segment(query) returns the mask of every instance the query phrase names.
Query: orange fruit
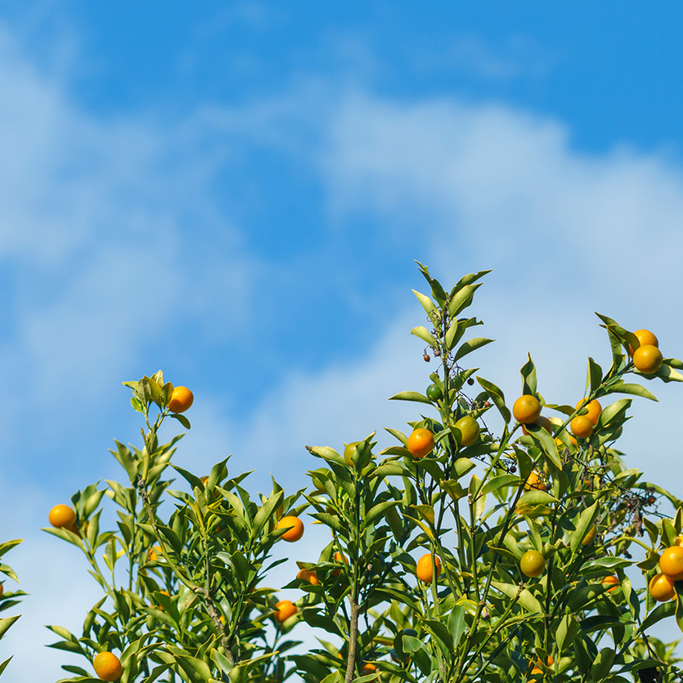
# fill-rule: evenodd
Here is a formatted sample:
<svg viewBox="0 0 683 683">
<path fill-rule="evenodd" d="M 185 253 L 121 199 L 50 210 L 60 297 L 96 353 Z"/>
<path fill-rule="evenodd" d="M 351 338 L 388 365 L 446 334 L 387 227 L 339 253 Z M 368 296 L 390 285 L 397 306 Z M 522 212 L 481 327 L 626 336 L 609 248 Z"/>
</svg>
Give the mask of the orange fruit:
<svg viewBox="0 0 683 683">
<path fill-rule="evenodd" d="M 71 529 L 76 521 L 76 513 L 69 505 L 59 504 L 52 508 L 48 516 L 48 521 L 53 527 Z"/>
<path fill-rule="evenodd" d="M 156 550 L 157 552 L 158 550 L 159 555 L 161 555 L 161 550 L 160 546 L 156 545 L 148 549 L 147 557 L 149 562 L 157 561 L 158 557 Z"/>
<path fill-rule="evenodd" d="M 432 432 L 425 428 L 419 428 L 414 430 L 408 438 L 407 447 L 408 450 L 415 459 L 420 459 L 424 457 L 432 451 L 434 447 L 434 436 Z"/>
<path fill-rule="evenodd" d="M 609 588 L 607 592 L 611 592 L 615 590 L 619 586 L 620 582 L 616 575 L 611 575 L 603 578 L 601 582 L 603 585 L 608 584 L 615 584 L 610 588 Z"/>
<path fill-rule="evenodd" d="M 287 600 L 283 600 L 276 603 L 276 611 L 274 617 L 279 623 L 283 623 L 287 619 L 297 613 L 297 608 L 291 601 Z"/>
<path fill-rule="evenodd" d="M 352 456 L 355 448 L 360 442 L 352 442 L 348 444 L 345 444 L 344 453 L 344 459 L 348 465 L 353 466 Z"/>
<path fill-rule="evenodd" d="M 178 386 L 173 389 L 172 395 L 167 404 L 168 409 L 173 413 L 182 413 L 189 409 L 193 403 L 193 393 L 186 387 L 182 386 Z"/>
<path fill-rule="evenodd" d="M 534 665 L 531 671 L 531 675 L 543 675 L 543 671 L 540 667 L 542 664 L 540 659 L 535 662 L 537 663 L 529 662 Z M 554 666 L 554 658 L 549 655 L 546 660 L 548 668 Z"/>
<path fill-rule="evenodd" d="M 602 411 L 601 405 L 597 399 L 594 399 L 584 406 L 588 411 L 584 416 L 588 418 L 594 426 L 596 425 L 599 417 Z M 583 402 L 581 399 L 576 405 L 577 410 Z"/>
<path fill-rule="evenodd" d="M 663 363 L 663 357 L 661 352 L 655 345 L 642 345 L 633 353 L 633 362 L 635 367 L 644 374 L 654 374 L 660 369 Z"/>
<path fill-rule="evenodd" d="M 473 417 L 468 415 L 459 419 L 455 424 L 456 433 L 459 437 L 460 446 L 467 447 L 475 443 L 479 436 L 480 430 L 478 423 Z"/>
<path fill-rule="evenodd" d="M 650 331 L 645 329 L 635 331 L 634 334 L 638 340 L 640 346 L 647 345 L 658 347 L 658 340 L 656 336 Z M 632 347 L 629 344 L 629 355 L 633 355 L 634 351 Z"/>
<path fill-rule="evenodd" d="M 348 558 L 338 551 L 333 554 L 333 561 L 341 564 L 342 562 L 348 565 Z M 332 570 L 332 576 L 337 577 L 341 574 L 342 569 Z"/>
<path fill-rule="evenodd" d="M 570 427 L 575 437 L 580 438 L 588 438 L 591 436 L 593 429 L 593 422 L 586 416 L 577 416 L 571 420 Z"/>
<path fill-rule="evenodd" d="M 375 672 L 378 668 L 376 666 L 370 663 L 364 663 L 360 670 L 360 674 L 363 676 L 368 675 Z"/>
<path fill-rule="evenodd" d="M 548 418 L 544 416 L 540 416 L 534 423 L 545 429 L 548 433 L 552 434 L 553 429 L 553 425 L 552 421 Z M 525 435 L 529 435 L 529 431 L 523 425 L 522 430 Z"/>
<path fill-rule="evenodd" d="M 683 580 L 683 547 L 675 545 L 664 550 L 660 557 L 659 564 L 661 572 L 674 581 Z"/>
<path fill-rule="evenodd" d="M 541 553 L 535 550 L 526 551 L 520 560 L 520 568 L 523 574 L 529 577 L 537 577 L 541 575 L 545 569 L 545 559 Z"/>
<path fill-rule="evenodd" d="M 432 554 L 429 553 L 422 556 L 418 561 L 416 567 L 416 574 L 418 579 L 425 583 L 431 583 L 433 578 L 433 573 Z M 437 580 L 441 572 L 441 564 L 440 559 L 436 556 L 434 556 L 434 564 L 436 567 Z"/>
<path fill-rule="evenodd" d="M 319 580 L 315 571 L 311 570 L 301 569 L 298 573 L 296 578 L 307 581 L 312 585 L 319 585 Z"/>
<path fill-rule="evenodd" d="M 659 573 L 652 578 L 649 584 L 649 592 L 656 601 L 663 602 L 667 601 L 674 597 L 675 594 L 674 581 L 663 573 Z"/>
<path fill-rule="evenodd" d="M 299 540 L 303 536 L 304 530 L 303 522 L 297 517 L 288 515 L 281 518 L 277 524 L 276 529 L 289 528 L 280 538 L 288 542 L 294 542 Z"/>
<path fill-rule="evenodd" d="M 547 487 L 545 483 L 542 479 L 540 473 L 535 470 L 531 472 L 524 485 L 524 490 L 536 490 L 547 491 Z"/>
<path fill-rule="evenodd" d="M 518 422 L 522 424 L 530 424 L 536 422 L 539 418 L 541 414 L 541 407 L 540 403 L 536 397 L 531 395 L 523 395 L 516 400 L 513 406 L 513 415 Z"/>
<path fill-rule="evenodd" d="M 0 596 L 2 596 L 4 592 L 4 582 L 2 583 L 0 583 Z"/>
<path fill-rule="evenodd" d="M 594 541 L 597 534 L 596 526 L 592 525 L 588 532 L 584 537 L 581 543 L 582 546 L 588 546 Z"/>
<path fill-rule="evenodd" d="M 679 535 L 675 540 L 674 545 L 679 546 L 683 546 L 683 535 Z"/>
<path fill-rule="evenodd" d="M 120 660 L 117 656 L 110 652 L 101 652 L 94 657 L 93 664 L 96 675 L 102 680 L 110 682 L 115 681 L 121 677 L 123 670 Z"/>
</svg>

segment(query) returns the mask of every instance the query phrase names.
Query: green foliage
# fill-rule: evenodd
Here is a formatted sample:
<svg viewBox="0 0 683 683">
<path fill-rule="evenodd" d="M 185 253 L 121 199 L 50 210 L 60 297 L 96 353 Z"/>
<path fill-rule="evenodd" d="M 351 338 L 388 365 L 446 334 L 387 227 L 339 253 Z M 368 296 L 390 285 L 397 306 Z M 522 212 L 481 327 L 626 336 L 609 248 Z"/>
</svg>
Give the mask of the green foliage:
<svg viewBox="0 0 683 683">
<path fill-rule="evenodd" d="M 231 477 L 223 460 L 204 479 L 171 465 L 178 439 L 159 445 L 157 437 L 173 387 L 158 374 L 125 384 L 133 391 L 132 405 L 146 419 L 141 450 L 118 443 L 112 452 L 128 475 L 128 484 L 91 485 L 73 497 L 78 531 L 50 530 L 85 553 L 104 596 L 87 616 L 81 637 L 51 626 L 62 640 L 53 646 L 91 658 L 100 650 L 120 651 L 124 681 L 285 681 L 294 671 L 308 683 L 435 681 L 503 683 L 512 679 L 586 682 L 681 679 L 672 644 L 658 641 L 646 631 L 665 618 L 683 625 L 683 605 L 677 592 L 672 601 L 657 605 L 646 590 L 632 586 L 631 578 L 640 570 L 646 582 L 655 575 L 661 550 L 675 544 L 683 528 L 683 502 L 625 465 L 625 454 L 616 448 L 634 396 L 657 400 L 639 381 L 681 381 L 682 361 L 667 358 L 658 374 L 645 376 L 635 370 L 628 352 L 639 344 L 634 335 L 603 315 L 613 359 L 607 372 L 589 358 L 585 397 L 548 404 L 539 392 L 541 381 L 530 355 L 522 366 L 519 393 L 537 396 L 545 413 L 535 424 L 516 424 L 501 389 L 470 366 L 473 352 L 492 342 L 484 337 L 466 339 L 469 329 L 483 323 L 465 314 L 488 270 L 466 275 L 449 292 L 419 263 L 430 293 L 415 292 L 429 323 L 411 330 L 440 364 L 424 393 L 406 390 L 391 398 L 414 403 L 430 415 L 417 414 L 408 428 L 431 430 L 436 446 L 425 458 L 413 458 L 407 433 L 389 428 L 397 443 L 377 453 L 375 434 L 346 445 L 343 454 L 327 446 L 307 448 L 321 466 L 309 472 L 313 488 L 287 497 L 278 485 L 254 502 L 244 487 L 245 474 Z M 274 546 L 286 529 L 276 529 L 282 514 L 298 516 L 305 511 L 332 534 L 316 559 L 298 562 L 302 573 L 285 587 L 301 590 L 296 613 L 280 623 L 275 619 L 276 591 L 262 586 L 265 575 L 283 559 L 273 559 Z M 604 403 L 589 438 L 576 438 L 567 430 L 596 398 Z M 311 650 L 293 653 L 290 635 L 302 621 L 326 636 Z M 531 549 L 543 555 L 546 567 L 538 577 L 526 576 L 519 561 Z M 102 503 L 116 506 L 117 530 L 100 531 Z M 193 493 L 170 489 L 169 467 L 182 476 Z M 431 579 L 416 571 L 416 560 L 426 554 L 431 562 Z M 475 440 L 465 446 L 461 426 L 476 421 Z M 76 681 L 92 680 L 86 670 L 65 665 Z M 677 512 L 670 520 L 657 510 L 663 499 Z M 491 409 L 502 422 L 501 434 L 489 429 Z M 175 508 L 166 518 L 160 513 L 163 500 L 172 500 Z"/>
<path fill-rule="evenodd" d="M 12 592 L 5 590 L 5 582 L 0 582 L 0 614 L 20 603 L 20 598 L 26 594 L 20 590 Z M 0 617 L 0 640 L 4 637 L 7 632 L 16 622 L 20 618 L 20 614 L 16 616 Z M 19 540 L 11 540 L 0 544 L 0 558 L 23 541 L 23 539 Z M 8 564 L 0 563 L 0 573 L 17 582 L 18 579 L 13 569 Z M 11 656 L 0 663 L 0 675 L 2 675 L 12 658 Z"/>
</svg>

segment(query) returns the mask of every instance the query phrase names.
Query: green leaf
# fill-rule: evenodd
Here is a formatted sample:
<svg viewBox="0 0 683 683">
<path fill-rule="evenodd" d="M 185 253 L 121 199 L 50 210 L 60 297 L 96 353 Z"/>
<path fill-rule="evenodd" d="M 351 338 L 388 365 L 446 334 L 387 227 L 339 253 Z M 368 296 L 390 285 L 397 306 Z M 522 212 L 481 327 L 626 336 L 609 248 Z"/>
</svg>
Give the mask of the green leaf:
<svg viewBox="0 0 683 683">
<path fill-rule="evenodd" d="M 457 648 L 461 637 L 466 627 L 465 616 L 465 607 L 462 605 L 456 605 L 452 610 L 449 617 L 448 626 L 453 642 L 453 648 Z"/>
<path fill-rule="evenodd" d="M 272 518 L 274 511 L 283 499 L 284 495 L 284 491 L 278 491 L 270 496 L 268 500 L 259 508 L 253 520 L 252 538 L 256 539 L 260 534 L 266 522 Z"/>
<path fill-rule="evenodd" d="M 454 360 L 456 361 L 475 350 L 493 342 L 495 340 L 484 338 L 474 338 L 461 345 L 454 356 Z"/>
<path fill-rule="evenodd" d="M 421 326 L 416 326 L 411 330 L 411 334 L 419 338 L 427 343 L 431 347 L 437 347 L 437 341 L 433 336 L 425 327 Z"/>
<path fill-rule="evenodd" d="M 445 346 L 450 351 L 453 347 L 462 337 L 466 329 L 464 321 L 458 321 L 457 319 L 453 319 L 445 336 Z"/>
<path fill-rule="evenodd" d="M 367 528 L 369 526 L 388 509 L 398 505 L 401 501 L 386 501 L 378 504 L 373 507 L 366 515 L 363 520 L 363 526 Z"/>
<path fill-rule="evenodd" d="M 191 429 L 191 425 L 189 420 L 183 415 L 182 414 L 172 413 L 171 416 L 172 417 L 177 420 L 187 429 Z"/>
<path fill-rule="evenodd" d="M 592 393 L 596 391 L 602 382 L 602 369 L 590 356 L 588 360 L 587 383 L 587 387 L 590 391 Z"/>
<path fill-rule="evenodd" d="M 193 657 L 185 655 L 183 656 L 176 655 L 176 661 L 188 677 L 191 683 L 209 683 L 212 677 L 210 668 L 203 660 Z"/>
<path fill-rule="evenodd" d="M 412 391 L 403 391 L 391 397 L 389 400 L 397 400 L 417 402 L 421 403 L 425 403 L 431 405 L 432 403 L 427 397 L 422 394 L 418 392 Z"/>
<path fill-rule="evenodd" d="M 649 628 L 663 619 L 674 615 L 676 610 L 676 601 L 671 601 L 659 605 L 646 616 L 639 630 L 643 633 Z"/>
<path fill-rule="evenodd" d="M 683 375 L 673 368 L 666 364 L 663 364 L 659 370 L 655 375 L 660 378 L 665 382 L 669 382 L 673 381 L 678 382 L 683 382 Z"/>
<path fill-rule="evenodd" d="M 513 599 L 517 598 L 520 605 L 529 612 L 541 614 L 544 612 L 542 605 L 528 590 L 524 588 L 520 590 L 520 586 L 513 584 L 503 583 L 492 581 L 492 585 L 498 590 Z"/>
<path fill-rule="evenodd" d="M 504 395 L 501 389 L 491 382 L 478 376 L 476 378 L 479 383 L 486 391 L 498 409 L 506 424 L 510 423 L 511 415 L 509 410 L 505 405 L 505 400 Z"/>
<path fill-rule="evenodd" d="M 506 486 L 518 486 L 521 481 L 517 475 L 503 474 L 493 478 L 486 483 L 482 491 L 482 494 L 490 493 Z"/>
<path fill-rule="evenodd" d="M 597 683 L 606 677 L 610 671 L 616 655 L 615 651 L 612 648 L 606 647 L 599 651 L 597 656 L 591 668 L 591 676 L 594 682 Z"/>
<path fill-rule="evenodd" d="M 655 395 L 645 388 L 640 385 L 632 383 L 627 383 L 620 381 L 610 388 L 610 393 L 621 393 L 639 396 L 657 402 L 658 400 Z"/>
<path fill-rule="evenodd" d="M 564 648 L 565 642 L 570 647 L 579 631 L 579 626 L 572 614 L 565 614 L 562 619 L 556 633 L 556 639 L 558 647 L 560 651 Z"/>
<path fill-rule="evenodd" d="M 448 309 L 450 317 L 455 318 L 459 313 L 470 305 L 472 301 L 475 291 L 484 283 L 479 283 L 475 284 L 467 285 L 459 289 L 450 300 Z"/>
<path fill-rule="evenodd" d="M 548 505 L 558 501 L 559 500 L 547 492 L 540 490 L 530 490 L 522 495 L 518 502 L 518 506 L 531 505 L 531 506 L 540 505 Z"/>
<path fill-rule="evenodd" d="M 582 541 L 589 529 L 594 523 L 594 521 L 598 513 L 598 501 L 589 507 L 583 510 L 579 515 L 575 530 L 571 537 L 570 544 L 572 555 L 574 555 L 580 546 Z"/>
<path fill-rule="evenodd" d="M 425 311 L 430 318 L 432 313 L 437 311 L 437 308 L 433 301 L 427 296 L 413 289 L 413 292 L 422 306 Z"/>
<path fill-rule="evenodd" d="M 529 353 L 528 356 L 528 360 L 520 370 L 523 380 L 523 394 L 528 395 L 535 395 L 537 390 L 537 382 L 536 369 Z"/>
<path fill-rule="evenodd" d="M 2 637 L 9 629 L 20 617 L 20 615 L 9 617 L 0 619 L 0 637 Z"/>
</svg>

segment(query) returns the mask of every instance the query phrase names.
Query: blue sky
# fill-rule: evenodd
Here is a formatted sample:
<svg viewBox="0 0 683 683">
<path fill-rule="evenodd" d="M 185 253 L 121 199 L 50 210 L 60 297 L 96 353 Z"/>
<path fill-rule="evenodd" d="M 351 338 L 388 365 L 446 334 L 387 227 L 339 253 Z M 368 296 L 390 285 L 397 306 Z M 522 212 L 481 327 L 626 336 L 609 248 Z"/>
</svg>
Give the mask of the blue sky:
<svg viewBox="0 0 683 683">
<path fill-rule="evenodd" d="M 177 460 L 199 473 L 231 451 L 236 470 L 256 468 L 252 487 L 266 489 L 271 471 L 288 488 L 304 484 L 301 472 L 314 465 L 302 446 L 355 440 L 382 426 L 399 426 L 415 413 L 384 400 L 395 392 L 427 385 L 421 345 L 407 332 L 423 318 L 409 288 L 424 288 L 412 259 L 423 261 L 447 284 L 476 269 L 493 268 L 475 309 L 497 342 L 479 353 L 482 372 L 514 397 L 527 350 L 538 363 L 541 394 L 559 402 L 578 400 L 583 390 L 587 354 L 607 363 L 608 346 L 592 311 L 609 314 L 627 327 L 655 329 L 666 355 L 683 357 L 680 297 L 683 281 L 678 261 L 683 210 L 680 5 L 670 3 L 444 3 L 181 3 L 7 2 L 0 11 L 0 276 L 0 353 L 3 462 L 0 493 L 16 513 L 4 521 L 3 536 L 29 539 L 14 555 L 32 599 L 4 649 L 18 653 L 7 683 L 34 657 L 43 622 L 77 626 L 94 596 L 78 558 L 39 531 L 51 506 L 92 481 L 121 476 L 107 451 L 114 438 L 134 442 L 139 426 L 121 382 L 163 368 L 168 379 L 194 390 L 193 425 Z M 680 495 L 680 386 L 657 386 L 661 404 L 637 403 L 623 442 L 635 465 Z M 59 655 L 45 655 L 35 681 L 54 676 Z M 74 572 L 82 572 L 84 584 L 73 585 Z"/>
</svg>

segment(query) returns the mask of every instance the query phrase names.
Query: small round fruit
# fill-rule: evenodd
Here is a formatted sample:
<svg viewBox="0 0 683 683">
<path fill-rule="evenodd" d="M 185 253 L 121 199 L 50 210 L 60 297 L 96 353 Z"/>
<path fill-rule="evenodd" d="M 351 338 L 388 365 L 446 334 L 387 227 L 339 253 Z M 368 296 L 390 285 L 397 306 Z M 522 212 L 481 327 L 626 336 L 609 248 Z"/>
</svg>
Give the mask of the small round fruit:
<svg viewBox="0 0 683 683">
<path fill-rule="evenodd" d="M 581 542 L 581 546 L 587 546 L 593 543 L 597 534 L 597 530 L 593 524 Z"/>
<path fill-rule="evenodd" d="M 434 436 L 432 432 L 425 428 L 418 428 L 412 432 L 408 439 L 407 448 L 411 455 L 416 459 L 420 459 L 424 457 L 432 451 L 434 447 Z"/>
<path fill-rule="evenodd" d="M 473 417 L 468 415 L 459 419 L 455 424 L 456 433 L 458 433 L 460 445 L 466 447 L 475 443 L 479 436 L 480 430 L 478 423 Z"/>
<path fill-rule="evenodd" d="M 441 399 L 443 395 L 443 392 L 440 386 L 436 384 L 432 384 L 427 388 L 426 393 L 427 396 L 431 401 L 435 402 Z"/>
<path fill-rule="evenodd" d="M 298 573 L 296 578 L 307 581 L 312 585 L 319 585 L 319 580 L 315 571 L 311 570 L 302 569 Z"/>
<path fill-rule="evenodd" d="M 76 521 L 76 513 L 69 505 L 59 504 L 52 508 L 48 516 L 48 521 L 53 527 L 71 529 Z"/>
<path fill-rule="evenodd" d="M 161 550 L 160 546 L 156 545 L 148 549 L 147 557 L 149 562 L 157 561 L 159 555 L 161 555 Z M 157 553 L 158 550 L 158 555 Z"/>
<path fill-rule="evenodd" d="M 553 424 L 550 419 L 544 416 L 540 416 L 533 424 L 535 424 L 541 427 L 546 431 L 551 434 L 553 430 Z M 527 427 L 523 425 L 522 430 L 525 435 L 529 435 L 529 431 L 525 428 Z"/>
<path fill-rule="evenodd" d="M 431 583 L 433 579 L 433 573 L 432 554 L 429 553 L 422 556 L 418 561 L 416 567 L 416 574 L 418 579 L 425 583 Z M 434 564 L 436 567 L 436 572 L 437 580 L 441 572 L 441 563 L 439 558 L 435 555 L 434 560 Z"/>
<path fill-rule="evenodd" d="M 620 583 L 619 578 L 615 575 L 610 575 L 603 578 L 601 582 L 604 585 L 613 585 L 607 592 L 611 592 L 617 589 Z"/>
<path fill-rule="evenodd" d="M 544 671 L 540 668 L 542 664 L 540 658 L 536 663 L 530 662 L 534 665 L 531 671 L 531 675 L 542 675 Z M 554 658 L 549 655 L 546 661 L 548 667 L 552 667 L 554 664 Z"/>
<path fill-rule="evenodd" d="M 287 619 L 297 613 L 297 607 L 291 601 L 287 600 L 283 600 L 276 603 L 276 610 L 274 614 L 274 617 L 279 623 L 283 623 Z"/>
<path fill-rule="evenodd" d="M 590 402 L 583 407 L 589 411 L 583 416 L 588 418 L 593 425 L 597 425 L 598 419 L 602 411 L 601 405 L 597 399 L 595 399 Z M 583 399 L 576 404 L 577 410 L 583 402 Z"/>
<path fill-rule="evenodd" d="M 120 660 L 117 656 L 110 652 L 101 652 L 94 657 L 93 666 L 96 674 L 102 681 L 112 682 L 117 680 L 121 677 L 123 670 Z"/>
<path fill-rule="evenodd" d="M 660 369 L 663 363 L 663 357 L 661 351 L 656 347 L 652 345 L 642 345 L 633 353 L 633 362 L 635 367 L 644 374 L 654 374 Z"/>
<path fill-rule="evenodd" d="M 683 547 L 683 535 L 678 535 L 680 536 L 677 536 L 674 542 L 674 545 Z"/>
<path fill-rule="evenodd" d="M 182 386 L 178 386 L 173 389 L 172 395 L 167 405 L 168 408 L 171 412 L 176 414 L 184 412 L 192 406 L 193 402 L 193 393 L 186 387 Z"/>
<path fill-rule="evenodd" d="M 656 601 L 661 602 L 667 601 L 673 598 L 675 594 L 674 581 L 663 573 L 659 573 L 652 578 L 649 584 L 649 592 Z"/>
<path fill-rule="evenodd" d="M 302 521 L 298 517 L 289 515 L 281 518 L 277 524 L 276 529 L 288 528 L 288 530 L 279 537 L 288 542 L 296 542 L 302 538 L 304 531 L 304 526 Z"/>
<path fill-rule="evenodd" d="M 573 418 L 570 424 L 572 432 L 577 438 L 589 438 L 593 431 L 593 422 L 586 416 L 578 416 Z"/>
<path fill-rule="evenodd" d="M 639 342 L 639 346 L 648 345 L 657 347 L 659 346 L 657 337 L 653 333 L 645 329 L 635 330 L 634 334 Z M 634 352 L 632 347 L 629 344 L 629 355 L 633 355 Z"/>
<path fill-rule="evenodd" d="M 338 551 L 336 551 L 333 556 L 333 562 L 341 564 L 342 562 L 348 565 L 348 560 L 345 555 L 344 555 Z M 331 572 L 333 577 L 338 577 L 341 573 L 342 569 L 336 569 Z"/>
<path fill-rule="evenodd" d="M 674 545 L 663 551 L 660 557 L 659 564 L 661 572 L 674 581 L 683 580 L 683 547 Z"/>
<path fill-rule="evenodd" d="M 344 459 L 348 465 L 353 466 L 352 456 L 354 452 L 355 448 L 360 442 L 352 442 L 345 445 L 344 451 L 343 455 Z"/>
<path fill-rule="evenodd" d="M 535 470 L 530 473 L 530 474 L 525 483 L 524 488 L 526 490 L 534 490 L 547 491 L 547 487 L 545 483 L 538 472 Z"/>
<path fill-rule="evenodd" d="M 374 673 L 376 670 L 376 666 L 370 663 L 364 663 L 360 670 L 360 675 L 365 676 Z"/>
<path fill-rule="evenodd" d="M 545 571 L 545 559 L 541 553 L 535 550 L 530 550 L 525 552 L 520 561 L 520 568 L 523 574 L 529 577 L 538 577 Z"/>
<path fill-rule="evenodd" d="M 518 422 L 522 424 L 530 424 L 537 421 L 541 414 L 541 407 L 540 403 L 536 397 L 531 395 L 523 395 L 516 400 L 513 406 L 513 415 Z"/>
</svg>

